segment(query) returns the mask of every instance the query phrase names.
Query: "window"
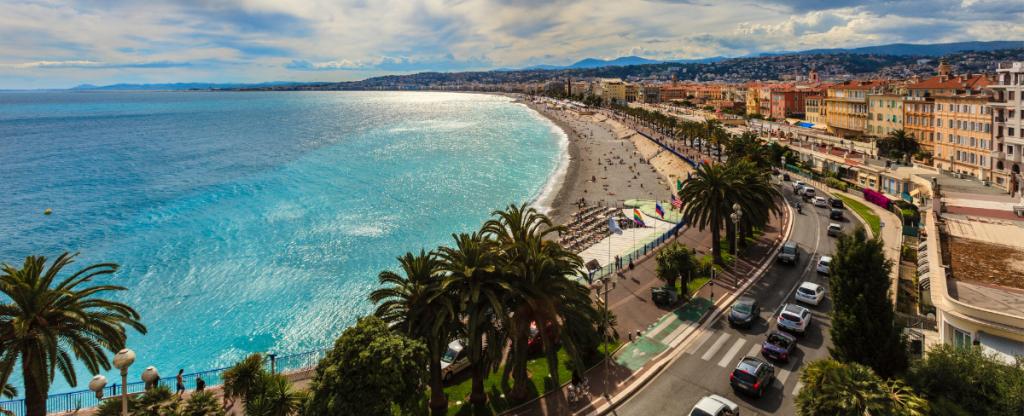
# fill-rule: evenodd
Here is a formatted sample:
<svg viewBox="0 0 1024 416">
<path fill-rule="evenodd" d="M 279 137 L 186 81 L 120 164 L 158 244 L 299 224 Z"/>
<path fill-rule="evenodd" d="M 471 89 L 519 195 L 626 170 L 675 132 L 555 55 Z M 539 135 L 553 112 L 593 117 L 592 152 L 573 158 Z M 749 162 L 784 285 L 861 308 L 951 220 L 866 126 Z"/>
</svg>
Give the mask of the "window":
<svg viewBox="0 0 1024 416">
<path fill-rule="evenodd" d="M 950 325 L 949 327 L 951 330 L 953 339 L 953 343 L 956 347 L 961 348 L 968 348 L 972 346 L 971 338 L 971 334 L 958 328 L 954 327 Z"/>
</svg>

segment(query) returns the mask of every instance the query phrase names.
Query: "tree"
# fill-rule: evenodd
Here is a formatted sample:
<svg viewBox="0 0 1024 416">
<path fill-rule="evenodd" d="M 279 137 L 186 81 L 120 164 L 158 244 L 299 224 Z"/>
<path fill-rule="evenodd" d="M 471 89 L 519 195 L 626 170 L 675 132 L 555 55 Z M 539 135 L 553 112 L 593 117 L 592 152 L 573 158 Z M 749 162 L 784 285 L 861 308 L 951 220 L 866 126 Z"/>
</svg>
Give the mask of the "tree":
<svg viewBox="0 0 1024 416">
<path fill-rule="evenodd" d="M 222 416 L 227 413 L 221 406 L 217 398 L 212 391 L 207 390 L 203 392 L 195 392 L 190 395 L 180 413 L 183 416 Z M 287 414 L 276 414 L 271 416 L 287 416 Z"/>
<path fill-rule="evenodd" d="M 427 254 L 422 250 L 418 256 L 408 253 L 404 256 L 397 258 L 404 276 L 391 271 L 381 271 L 378 277 L 379 283 L 385 286 L 370 293 L 369 300 L 375 304 L 379 304 L 374 315 L 405 335 L 425 342 L 430 355 L 429 365 L 431 394 L 430 408 L 435 411 L 447 408 L 448 402 L 444 393 L 441 366 L 441 357 L 446 352 L 448 342 L 455 337 L 460 323 L 456 318 L 456 307 L 451 300 L 451 296 L 442 290 L 444 280 L 440 273 L 442 264 L 434 253 Z"/>
<path fill-rule="evenodd" d="M 720 246 L 717 242 L 721 240 L 721 232 L 726 220 L 732 212 L 732 205 L 736 197 L 740 196 L 738 191 L 742 184 L 742 179 L 735 170 L 723 164 L 716 164 L 712 165 L 700 164 L 696 170 L 697 175 L 687 179 L 684 183 L 684 187 L 678 194 L 684 205 L 683 210 L 684 218 L 689 218 L 691 226 L 695 223 L 701 231 L 707 228 L 711 229 L 714 243 L 712 247 L 712 256 L 716 264 L 724 264 Z"/>
<path fill-rule="evenodd" d="M 684 288 L 686 288 L 688 283 L 692 279 L 697 267 L 697 260 L 691 250 L 684 244 L 673 241 L 658 251 L 655 257 L 657 264 L 655 272 L 658 278 L 674 288 L 675 288 L 677 278 L 681 280 Z"/>
<path fill-rule="evenodd" d="M 225 404 L 229 399 L 233 405 L 235 401 L 240 398 L 245 402 L 251 401 L 259 395 L 260 387 L 263 377 L 267 372 L 264 366 L 265 359 L 263 355 L 259 353 L 254 353 L 239 361 L 220 375 L 224 382 L 222 386 Z"/>
<path fill-rule="evenodd" d="M 506 333 L 501 325 L 507 318 L 508 314 L 503 303 L 510 285 L 497 269 L 500 259 L 496 241 L 480 233 L 464 234 L 454 236 L 455 248 L 439 247 L 439 256 L 443 261 L 442 270 L 447 273 L 443 289 L 455 296 L 454 302 L 459 306 L 458 311 L 466 315 L 465 328 L 467 357 L 472 365 L 472 384 L 469 402 L 473 404 L 484 404 L 487 400 L 483 382 L 487 374 L 499 366 L 506 343 Z"/>
<path fill-rule="evenodd" d="M 69 385 L 77 386 L 77 379 L 72 354 L 93 374 L 111 369 L 107 352 L 113 353 L 125 347 L 127 326 L 144 335 L 147 329 L 139 320 L 140 316 L 134 309 L 123 303 L 104 299 L 107 293 L 128 290 L 124 287 L 109 285 L 89 285 L 95 277 L 114 273 L 119 265 L 108 263 L 90 265 L 53 285 L 62 268 L 72 263 L 75 256 L 65 252 L 46 269 L 46 257 L 28 256 L 21 270 L 3 263 L 0 278 L 0 291 L 11 300 L 0 305 L 0 374 L 4 379 L 13 372 L 15 364 L 20 360 L 24 385 L 26 416 L 45 416 L 48 391 L 56 372 L 60 372 Z"/>
<path fill-rule="evenodd" d="M 908 345 L 902 330 L 895 322 L 895 311 L 891 296 L 890 272 L 894 263 L 884 257 L 884 244 L 880 237 L 868 238 L 864 226 L 858 226 L 850 234 L 840 235 L 830 268 L 828 279 L 833 307 L 831 312 L 832 326 L 829 330 L 834 344 L 828 348 L 832 358 L 844 363 L 857 363 L 868 366 L 882 377 L 892 377 L 906 369 L 909 364 Z"/>
<path fill-rule="evenodd" d="M 855 363 L 841 363 L 832 359 L 822 359 L 808 363 L 800 369 L 799 380 L 804 385 L 795 400 L 798 415 L 803 416 L 826 415 L 847 416 L 882 415 L 923 416 L 929 409 L 927 402 L 915 394 L 899 380 L 882 381 L 869 367 Z"/>
<path fill-rule="evenodd" d="M 908 382 L 926 395 L 943 409 L 956 408 L 969 409 L 971 414 L 1024 414 L 1024 361 L 1018 358 L 1014 364 L 1007 364 L 992 354 L 988 354 L 979 346 L 958 347 L 950 344 L 939 344 L 931 348 L 922 359 L 915 364 L 915 371 L 908 373 Z M 957 414 L 954 409 L 949 414 Z"/>
<path fill-rule="evenodd" d="M 373 316 L 358 318 L 356 325 L 346 329 L 318 364 L 315 375 L 309 387 L 312 396 L 309 400 L 308 410 L 313 414 L 324 415 L 350 415 L 355 414 L 378 415 L 390 415 L 392 404 L 409 405 L 418 401 L 423 395 L 427 376 L 424 364 L 429 357 L 426 346 L 421 342 L 391 331 L 383 321 Z"/>
<path fill-rule="evenodd" d="M 894 151 L 898 152 L 901 156 L 905 154 L 909 155 L 917 152 L 919 146 L 915 138 L 913 133 L 908 133 L 902 129 L 891 131 L 885 138 L 878 141 L 879 155 L 888 155 Z"/>
<path fill-rule="evenodd" d="M 245 404 L 245 416 L 287 416 L 300 412 L 308 396 L 308 392 L 295 389 L 290 381 L 284 375 L 264 373 L 260 380 L 256 396 L 251 400 L 247 400 Z"/>
</svg>

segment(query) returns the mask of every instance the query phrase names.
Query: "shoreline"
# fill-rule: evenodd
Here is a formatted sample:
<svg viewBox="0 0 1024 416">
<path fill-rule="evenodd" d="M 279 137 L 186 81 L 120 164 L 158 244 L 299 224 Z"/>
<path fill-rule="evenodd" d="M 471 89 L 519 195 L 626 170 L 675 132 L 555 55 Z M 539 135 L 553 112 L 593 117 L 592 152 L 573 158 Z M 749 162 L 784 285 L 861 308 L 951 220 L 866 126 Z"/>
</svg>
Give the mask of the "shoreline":
<svg viewBox="0 0 1024 416">
<path fill-rule="evenodd" d="M 555 189 L 548 190 L 553 194 L 547 214 L 556 225 L 566 223 L 573 213 L 570 209 L 572 204 L 565 205 L 564 201 L 569 200 L 572 189 L 579 184 L 580 160 L 579 138 L 574 130 L 562 121 L 544 111 L 536 104 L 526 100 L 515 99 L 514 103 L 522 104 L 552 123 L 565 135 L 568 142 L 565 150 L 568 156 L 564 173 L 560 179 L 555 178 Z M 558 168 L 551 175 L 558 175 Z M 538 201 L 542 195 L 538 195 Z"/>
</svg>

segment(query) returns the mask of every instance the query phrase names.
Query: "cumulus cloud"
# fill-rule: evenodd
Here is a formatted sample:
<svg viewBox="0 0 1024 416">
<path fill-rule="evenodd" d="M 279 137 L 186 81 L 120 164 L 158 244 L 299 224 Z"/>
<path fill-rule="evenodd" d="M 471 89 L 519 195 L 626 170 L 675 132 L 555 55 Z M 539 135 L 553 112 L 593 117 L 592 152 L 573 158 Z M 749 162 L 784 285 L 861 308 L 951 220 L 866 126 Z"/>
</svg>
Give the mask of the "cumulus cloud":
<svg viewBox="0 0 1024 416">
<path fill-rule="evenodd" d="M 193 66 L 188 62 L 152 61 L 128 62 L 121 63 L 103 62 L 81 61 L 40 61 L 18 64 L 2 64 L 0 67 L 8 68 L 27 69 L 31 68 L 48 69 L 68 68 L 89 69 L 133 68 L 161 68 L 184 67 Z"/>
<path fill-rule="evenodd" d="M 341 70 L 362 71 L 378 70 L 403 72 L 420 71 L 442 71 L 476 69 L 488 69 L 494 67 L 494 63 L 485 57 L 473 58 L 462 60 L 456 59 L 451 53 L 442 56 L 424 57 L 407 57 L 403 56 L 393 57 L 384 56 L 374 60 L 342 60 L 322 62 L 313 62 L 303 59 L 298 59 L 284 64 L 285 68 L 296 70 L 319 71 L 337 71 Z"/>
</svg>

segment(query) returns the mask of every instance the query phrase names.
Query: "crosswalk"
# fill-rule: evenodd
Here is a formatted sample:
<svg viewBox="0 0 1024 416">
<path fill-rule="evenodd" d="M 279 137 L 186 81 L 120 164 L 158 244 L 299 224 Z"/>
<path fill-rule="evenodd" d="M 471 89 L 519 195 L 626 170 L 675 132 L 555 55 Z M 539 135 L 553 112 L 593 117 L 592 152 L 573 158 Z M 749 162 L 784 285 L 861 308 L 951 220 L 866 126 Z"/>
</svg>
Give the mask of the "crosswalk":
<svg viewBox="0 0 1024 416">
<path fill-rule="evenodd" d="M 711 330 L 702 335 L 686 350 L 686 354 L 695 356 L 700 353 L 700 360 L 716 362 L 719 367 L 730 368 L 736 364 L 738 359 L 744 356 L 761 357 L 761 343 L 727 333 Z M 772 384 L 774 388 L 783 389 L 787 380 L 798 370 L 798 361 L 791 361 L 787 363 L 776 363 L 776 381 Z M 795 395 L 799 392 L 802 385 L 798 382 L 791 394 Z M 746 347 L 746 355 L 738 355 Z"/>
</svg>

